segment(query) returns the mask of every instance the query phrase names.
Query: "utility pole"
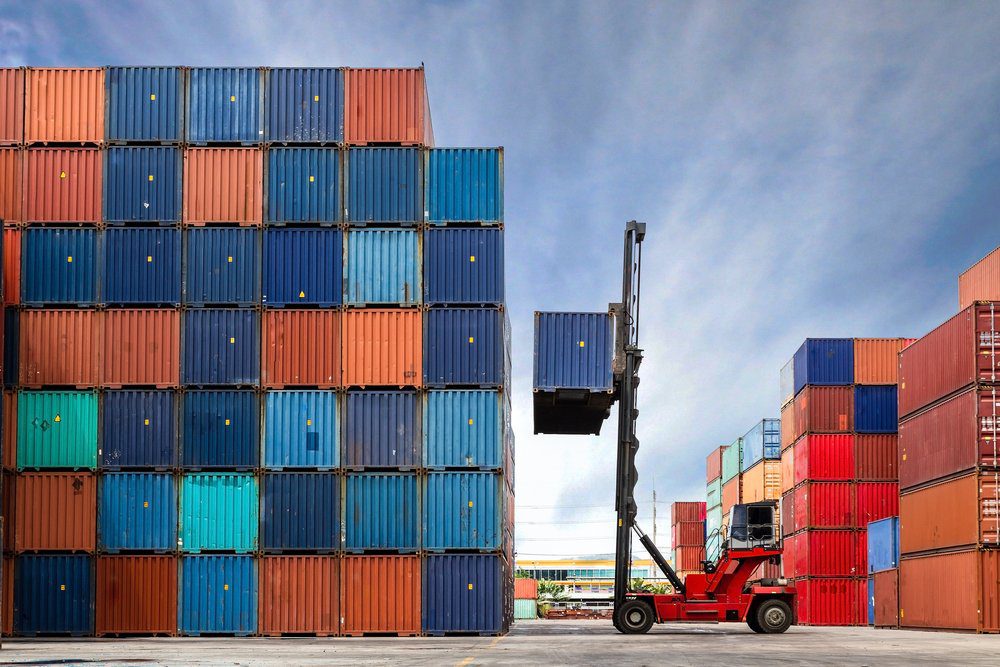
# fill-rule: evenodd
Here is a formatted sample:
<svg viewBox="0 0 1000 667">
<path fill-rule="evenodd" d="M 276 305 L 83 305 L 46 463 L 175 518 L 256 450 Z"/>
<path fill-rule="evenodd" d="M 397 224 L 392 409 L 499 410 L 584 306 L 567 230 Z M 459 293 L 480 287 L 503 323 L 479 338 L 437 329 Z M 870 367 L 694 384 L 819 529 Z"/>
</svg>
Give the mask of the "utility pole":
<svg viewBox="0 0 1000 667">
<path fill-rule="evenodd" d="M 657 542 L 657 507 L 656 492 L 654 487 L 652 494 L 653 498 L 652 523 L 652 539 L 654 544 L 658 543 Z"/>
</svg>

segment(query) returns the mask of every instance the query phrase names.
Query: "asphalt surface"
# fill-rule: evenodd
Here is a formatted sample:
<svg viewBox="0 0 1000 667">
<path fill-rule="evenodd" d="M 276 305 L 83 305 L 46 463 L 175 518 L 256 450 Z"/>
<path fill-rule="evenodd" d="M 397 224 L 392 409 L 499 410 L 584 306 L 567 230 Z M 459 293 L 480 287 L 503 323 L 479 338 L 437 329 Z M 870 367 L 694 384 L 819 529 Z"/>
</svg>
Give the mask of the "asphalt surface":
<svg viewBox="0 0 1000 667">
<path fill-rule="evenodd" d="M 617 633 L 608 621 L 519 621 L 507 637 L 415 638 L 244 638 L 108 639 L 5 639 L 0 654 L 0 664 L 137 665 L 157 664 L 186 665 L 254 665 L 277 664 L 312 665 L 522 665 L 694 665 L 708 667 L 718 665 L 998 665 L 1000 653 L 1000 636 L 855 628 L 793 628 L 785 635 L 758 636 L 743 625 L 678 624 L 655 626 L 647 636 L 624 636 Z"/>
</svg>

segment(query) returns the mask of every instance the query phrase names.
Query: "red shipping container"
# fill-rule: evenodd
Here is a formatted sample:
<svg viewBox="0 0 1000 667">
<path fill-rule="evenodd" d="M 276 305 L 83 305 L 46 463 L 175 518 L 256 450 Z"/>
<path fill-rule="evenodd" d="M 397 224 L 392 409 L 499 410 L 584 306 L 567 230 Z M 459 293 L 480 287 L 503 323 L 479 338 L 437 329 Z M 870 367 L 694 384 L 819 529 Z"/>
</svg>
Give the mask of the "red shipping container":
<svg viewBox="0 0 1000 667">
<path fill-rule="evenodd" d="M 679 571 L 692 572 L 698 572 L 702 571 L 702 563 L 705 559 L 705 550 L 704 546 L 682 546 L 674 549 L 674 568 Z"/>
<path fill-rule="evenodd" d="M 722 476 L 722 453 L 726 446 L 721 446 L 714 449 L 708 456 L 706 460 L 706 484 Z"/>
<path fill-rule="evenodd" d="M 897 434 L 856 434 L 854 438 L 854 451 L 855 479 L 861 481 L 897 481 L 898 438 Z"/>
<path fill-rule="evenodd" d="M 685 546 L 698 546 L 703 547 L 705 544 L 705 525 L 704 521 L 685 521 L 680 523 L 674 523 L 672 526 L 672 543 L 674 548 Z"/>
<path fill-rule="evenodd" d="M 799 529 L 796 524 L 795 499 L 796 495 L 794 491 L 790 491 L 782 496 L 780 513 L 782 525 L 782 535 L 787 536 L 794 533 Z"/>
<path fill-rule="evenodd" d="M 262 223 L 263 205 L 263 150 L 252 148 L 189 148 L 184 154 L 183 220 L 185 225 L 204 225 L 208 223 L 233 223 L 245 226 L 258 226 Z"/>
<path fill-rule="evenodd" d="M 792 446 L 796 439 L 795 405 L 793 400 L 782 407 L 780 413 L 780 438 L 782 451 Z"/>
<path fill-rule="evenodd" d="M 854 453 L 854 436 L 850 434 L 805 435 L 797 441 L 794 447 L 795 456 L 794 467 L 794 485 L 808 480 L 849 481 L 853 479 L 855 470 Z"/>
<path fill-rule="evenodd" d="M 341 610 L 343 635 L 357 636 L 367 633 L 392 633 L 400 635 L 415 636 L 421 632 L 421 588 L 420 559 L 416 556 L 349 556 L 344 558 L 342 564 Z"/>
<path fill-rule="evenodd" d="M 69 142 L 84 143 L 101 143 L 104 138 L 105 86 L 103 68 L 28 68 L 26 77 L 25 124 L 25 143 Z"/>
<path fill-rule="evenodd" d="M 101 151 L 97 149 L 32 149 L 25 152 L 23 221 L 30 223 L 97 223 L 101 221 L 102 187 L 102 170 Z"/>
<path fill-rule="evenodd" d="M 1 472 L 2 477 L 0 495 L 0 510 L 3 516 L 3 551 L 9 553 L 14 551 L 15 546 L 16 524 L 15 502 L 16 494 L 16 478 L 13 473 Z"/>
<path fill-rule="evenodd" d="M 14 148 L 0 148 L 0 218 L 5 226 L 16 225 L 22 221 L 22 200 L 23 194 L 22 184 L 24 151 Z"/>
<path fill-rule="evenodd" d="M 795 438 L 812 433 L 826 433 L 849 432 L 853 431 L 853 415 L 854 405 L 853 388 L 849 386 L 807 386 L 794 399 L 795 415 Z"/>
<path fill-rule="evenodd" d="M 858 528 L 866 528 L 868 523 L 899 515 L 899 487 L 897 482 L 858 482 L 855 487 L 855 515 Z"/>
<path fill-rule="evenodd" d="M 373 386 L 407 387 L 418 386 L 422 383 L 422 313 L 415 309 L 384 309 L 366 308 L 347 310 L 343 316 L 342 352 L 343 364 L 343 382 L 345 386 L 360 387 Z"/>
<path fill-rule="evenodd" d="M 706 502 L 692 501 L 685 502 L 680 501 L 672 503 L 671 508 L 671 519 L 672 523 L 685 522 L 704 522 L 706 515 Z"/>
<path fill-rule="evenodd" d="M 874 581 L 874 627 L 898 628 L 899 620 L 899 569 L 892 569 L 872 574 Z"/>
<path fill-rule="evenodd" d="M 783 552 L 780 558 L 780 564 L 781 576 L 787 578 L 791 579 L 794 568 L 794 563 L 796 556 L 796 550 L 797 540 L 793 539 L 794 536 L 783 536 L 782 545 Z"/>
<path fill-rule="evenodd" d="M 997 547 L 1000 542 L 1000 472 L 985 472 L 980 474 L 974 473 L 906 492 L 899 498 L 900 548 L 902 553 L 911 553 L 976 546 Z"/>
<path fill-rule="evenodd" d="M 20 302 L 21 239 L 21 230 L 16 228 L 3 228 L 3 305 L 14 305 Z"/>
<path fill-rule="evenodd" d="M 1000 382 L 1000 302 L 972 305 L 902 351 L 900 357 L 899 416 L 904 417 L 976 382 Z"/>
<path fill-rule="evenodd" d="M 856 530 L 806 530 L 799 532 L 785 541 L 786 546 L 792 542 L 791 559 L 785 562 L 791 563 L 790 574 L 785 575 L 796 578 L 824 576 L 864 576 L 866 572 L 865 562 L 867 558 L 862 559 L 859 543 L 864 537 Z"/>
<path fill-rule="evenodd" d="M 353 145 L 380 144 L 419 145 L 434 146 L 434 138 L 426 86 L 424 68 L 383 69 L 369 68 L 358 69 L 350 68 L 344 69 L 345 105 L 344 131 L 346 143 Z"/>
<path fill-rule="evenodd" d="M 959 276 L 959 308 L 963 309 L 978 301 L 1000 301 L 1000 247 L 998 247 Z"/>
<path fill-rule="evenodd" d="M 971 550 L 901 559 L 899 573 L 899 627 L 950 630 L 961 630 L 996 633 L 1000 631 L 1000 550 Z"/>
<path fill-rule="evenodd" d="M 0 68 L 0 144 L 11 145 L 17 145 L 23 143 L 24 117 L 24 96 L 25 72 L 23 68 Z"/>
<path fill-rule="evenodd" d="M 264 311 L 262 323 L 262 385 L 268 388 L 281 388 L 287 386 L 313 386 L 323 388 L 335 388 L 341 385 L 341 313 L 325 309 L 299 310 L 284 309 Z"/>
<path fill-rule="evenodd" d="M 39 387 L 47 385 L 56 385 L 82 387 L 96 387 L 100 380 L 100 343 L 101 333 L 98 310 L 25 310 L 20 313 L 19 368 L 20 384 L 25 387 Z"/>
<path fill-rule="evenodd" d="M 794 501 L 795 525 L 799 530 L 806 528 L 851 528 L 855 526 L 854 515 L 854 485 L 849 482 L 805 482 L 794 490 L 795 497 Z"/>
<path fill-rule="evenodd" d="M 796 594 L 797 622 L 802 625 L 829 626 L 852 626 L 865 625 L 867 620 L 867 583 L 866 579 L 848 578 L 813 578 L 795 581 Z"/>
<path fill-rule="evenodd" d="M 538 582 L 536 579 L 522 578 L 515 578 L 514 583 L 514 599 L 537 599 L 538 595 Z"/>
<path fill-rule="evenodd" d="M 95 550 L 96 527 L 96 476 L 89 473 L 22 473 L 15 478 L 15 551 L 57 551 L 90 552 Z"/>
<path fill-rule="evenodd" d="M 332 556 L 322 556 L 296 555 L 292 556 L 267 556 L 260 559 L 260 593 L 259 600 L 260 634 L 267 636 L 290 634 L 311 634 L 319 636 L 333 636 L 339 634 L 340 622 L 339 601 L 339 558 Z"/>
<path fill-rule="evenodd" d="M 103 369 L 102 385 L 106 387 L 119 387 L 127 385 L 143 385 L 163 388 L 179 386 L 180 377 L 180 311 L 171 309 L 116 309 L 103 312 L 104 349 L 102 365 Z"/>
<path fill-rule="evenodd" d="M 177 558 L 170 556 L 101 556 L 97 557 L 96 616 L 96 635 L 150 634 L 175 635 L 177 630 Z"/>
</svg>

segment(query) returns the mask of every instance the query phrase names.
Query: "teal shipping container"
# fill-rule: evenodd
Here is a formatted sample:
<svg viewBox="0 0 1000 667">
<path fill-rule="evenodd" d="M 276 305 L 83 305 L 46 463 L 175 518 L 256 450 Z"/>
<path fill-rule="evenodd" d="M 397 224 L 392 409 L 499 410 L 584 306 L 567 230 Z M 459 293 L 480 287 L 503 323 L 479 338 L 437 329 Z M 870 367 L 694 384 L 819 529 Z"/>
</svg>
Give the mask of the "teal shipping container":
<svg viewBox="0 0 1000 667">
<path fill-rule="evenodd" d="M 180 507 L 181 511 L 181 531 L 180 544 L 182 551 L 192 553 L 207 551 L 233 551 L 241 553 L 256 551 L 258 544 L 259 492 L 257 479 L 250 473 L 198 473 L 182 475 Z"/>
<path fill-rule="evenodd" d="M 232 634 L 242 636 L 253 634 L 257 632 L 258 588 L 258 573 L 257 560 L 250 556 L 212 555 L 208 556 L 188 556 L 181 558 L 181 565 L 178 602 L 178 626 L 181 634 L 192 636 L 207 634 Z"/>
<path fill-rule="evenodd" d="M 722 477 L 715 479 L 707 484 L 706 489 L 706 508 L 713 508 L 721 505 L 722 500 L 721 496 L 722 490 Z"/>
<path fill-rule="evenodd" d="M 743 442 L 742 438 L 737 438 L 734 442 L 723 451 L 722 460 L 722 484 L 725 484 L 738 475 L 741 470 Z"/>
<path fill-rule="evenodd" d="M 419 237 L 416 231 L 393 229 L 368 229 L 364 230 L 350 230 L 347 235 L 346 254 L 344 260 L 344 279 L 347 305 L 379 304 L 412 305 L 419 303 L 421 299 L 421 255 Z"/>
<path fill-rule="evenodd" d="M 416 551 L 418 546 L 419 495 L 417 488 L 417 475 L 410 473 L 363 473 L 346 475 L 345 530 L 345 549 L 356 552 L 390 550 L 399 551 Z"/>
<path fill-rule="evenodd" d="M 706 558 L 713 561 L 717 559 L 721 550 L 722 540 L 720 532 L 721 526 L 723 519 L 723 515 L 721 505 L 707 509 L 706 514 L 705 530 L 706 536 Z"/>
<path fill-rule="evenodd" d="M 426 151 L 425 221 L 433 224 L 464 223 L 497 224 L 503 221 L 504 183 L 502 148 L 437 148 Z"/>
<path fill-rule="evenodd" d="M 166 552 L 176 550 L 177 499 L 174 475 L 167 473 L 150 473 L 128 472 L 102 475 L 100 479 L 98 511 L 98 534 L 101 550 L 105 552 L 142 551 Z"/>
<path fill-rule="evenodd" d="M 20 391 L 17 397 L 17 446 L 16 457 L 18 470 L 33 469 L 96 469 L 98 453 L 98 393 L 90 391 Z"/>
<path fill-rule="evenodd" d="M 501 393 L 494 390 L 431 390 L 426 393 L 424 409 L 424 465 L 428 468 L 437 469 L 454 467 L 497 468 L 502 465 L 501 408 Z"/>
<path fill-rule="evenodd" d="M 488 551 L 499 549 L 501 540 L 500 497 L 502 478 L 499 474 L 488 472 L 431 472 L 424 478 L 423 509 L 423 549 L 431 551 L 458 550 L 471 550 Z"/>
<path fill-rule="evenodd" d="M 273 470 L 298 468 L 321 469 L 330 469 L 338 467 L 340 459 L 340 422 L 337 395 L 334 391 L 316 390 L 298 391 L 266 391 L 265 396 L 264 467 Z"/>
<path fill-rule="evenodd" d="M 538 604 L 536 599 L 514 599 L 514 620 L 533 620 L 538 618 Z"/>
</svg>

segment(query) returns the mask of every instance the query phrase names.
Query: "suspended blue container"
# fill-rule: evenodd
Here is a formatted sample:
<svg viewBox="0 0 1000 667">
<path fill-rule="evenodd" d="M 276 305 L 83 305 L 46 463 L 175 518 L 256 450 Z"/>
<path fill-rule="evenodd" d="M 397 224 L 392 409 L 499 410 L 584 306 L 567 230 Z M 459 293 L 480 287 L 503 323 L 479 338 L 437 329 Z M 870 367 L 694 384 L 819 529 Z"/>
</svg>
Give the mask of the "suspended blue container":
<svg viewBox="0 0 1000 667">
<path fill-rule="evenodd" d="M 70 229 L 33 227 L 24 229 L 21 256 L 21 301 L 26 305 L 62 304 L 91 305 L 97 303 L 98 233 L 92 229 Z"/>
<path fill-rule="evenodd" d="M 416 231 L 393 229 L 379 229 L 357 230 L 348 231 L 345 265 L 346 298 L 348 305 L 386 304 L 399 305 L 413 305 L 420 302 L 421 292 L 421 282 L 419 237 Z"/>
<path fill-rule="evenodd" d="M 252 473 L 196 473 L 181 475 L 180 518 L 181 550 L 185 552 L 218 551 L 227 551 L 244 553 L 256 551 L 258 544 L 259 504 L 258 481 Z"/>
<path fill-rule="evenodd" d="M 227 143 L 247 145 L 261 143 L 263 139 L 263 87 L 261 83 L 261 71 L 256 68 L 192 68 L 188 75 L 187 112 L 187 142 L 194 144 Z"/>
<path fill-rule="evenodd" d="M 5 388 L 14 388 L 18 387 L 19 367 L 19 310 L 12 308 L 3 308 L 4 321 L 3 338 L 3 383 Z"/>
<path fill-rule="evenodd" d="M 178 600 L 178 626 L 181 634 L 191 636 L 210 634 L 226 634 L 244 636 L 257 633 L 258 577 L 257 560 L 250 556 L 214 555 L 209 556 L 186 556 L 181 558 L 180 581 Z"/>
<path fill-rule="evenodd" d="M 899 518 L 895 516 L 869 523 L 867 527 L 868 570 L 869 574 L 895 569 L 899 567 L 900 556 Z"/>
<path fill-rule="evenodd" d="M 271 228 L 264 231 L 264 241 L 263 304 L 270 306 L 313 305 L 320 306 L 336 306 L 342 304 L 343 244 L 341 231 L 334 229 L 279 229 Z"/>
<path fill-rule="evenodd" d="M 345 405 L 343 454 L 345 467 L 356 468 L 414 468 L 420 464 L 420 412 L 417 406 L 417 393 L 410 391 L 349 391 L 346 395 Z"/>
<path fill-rule="evenodd" d="M 185 311 L 183 319 L 182 362 L 182 381 L 188 385 L 204 386 L 217 385 L 258 385 L 260 376 L 260 317 L 257 311 L 249 309 L 194 309 Z"/>
<path fill-rule="evenodd" d="M 424 467 L 431 468 L 471 467 L 478 468 L 498 468 L 503 464 L 501 428 L 500 393 L 494 390 L 431 390 L 426 393 L 424 409 Z"/>
<path fill-rule="evenodd" d="M 854 342 L 852 338 L 810 339 L 805 340 L 793 357 L 794 392 L 796 394 L 807 385 L 849 385 L 854 383 Z"/>
<path fill-rule="evenodd" d="M 553 391 L 561 389 L 583 389 L 595 392 L 609 392 L 612 388 L 612 362 L 614 343 L 614 336 L 611 316 L 607 313 L 535 312 L 534 390 Z"/>
<path fill-rule="evenodd" d="M 109 390 L 104 393 L 101 414 L 102 431 L 100 467 L 104 469 L 153 468 L 158 469 L 174 468 L 177 463 L 177 428 L 176 393 L 171 391 Z"/>
<path fill-rule="evenodd" d="M 107 304 L 120 305 L 179 305 L 181 300 L 181 233 L 180 229 L 155 228 L 128 228 L 124 229 L 107 229 L 104 234 L 102 288 L 102 301 Z"/>
<path fill-rule="evenodd" d="M 265 391 L 265 404 L 264 467 L 274 470 L 291 468 L 333 469 L 339 465 L 339 421 L 337 396 L 335 392 L 324 390 Z"/>
<path fill-rule="evenodd" d="M 489 551 L 500 548 L 501 528 L 499 504 L 502 479 L 499 474 L 490 472 L 431 472 L 426 475 L 422 500 L 423 514 L 423 549 L 432 551 L 447 550 L 470 550 Z"/>
<path fill-rule="evenodd" d="M 423 238 L 424 278 L 424 301 L 429 305 L 453 305 L 478 304 L 501 305 L 504 301 L 504 239 L 502 230 L 478 228 L 448 228 L 444 229 L 427 229 Z"/>
<path fill-rule="evenodd" d="M 259 397 L 254 391 L 188 391 L 183 394 L 181 460 L 183 467 L 196 469 L 223 468 L 249 469 L 257 467 L 259 459 L 260 423 Z"/>
<path fill-rule="evenodd" d="M 224 305 L 252 306 L 260 301 L 260 237 L 257 230 L 238 228 L 208 228 L 191 228 L 184 230 L 184 241 L 186 245 L 184 292 L 184 303 L 191 306 Z"/>
<path fill-rule="evenodd" d="M 263 476 L 263 492 L 261 525 L 263 551 L 270 552 L 298 551 L 332 552 L 339 549 L 341 541 L 340 519 L 341 477 L 334 473 L 298 472 L 294 473 L 268 473 Z"/>
<path fill-rule="evenodd" d="M 114 146 L 106 149 L 103 179 L 103 199 L 104 221 L 110 224 L 155 223 L 169 224 L 179 222 L 181 209 L 182 153 L 180 148 L 161 146 Z"/>
<path fill-rule="evenodd" d="M 183 126 L 182 120 L 184 93 L 183 70 L 178 67 L 109 67 L 105 69 L 106 92 L 106 138 L 108 142 L 131 142 L 178 143 L 182 140 Z"/>
<path fill-rule="evenodd" d="M 743 446 L 740 472 L 747 470 L 763 459 L 776 460 L 781 458 L 780 425 L 780 419 L 772 418 L 764 418 L 742 437 Z"/>
<path fill-rule="evenodd" d="M 857 433 L 896 433 L 898 429 L 898 408 L 897 385 L 856 385 L 854 389 L 854 417 L 855 429 Z"/>
<path fill-rule="evenodd" d="M 333 223 L 341 220 L 340 177 L 340 151 L 332 148 L 271 148 L 267 156 L 267 174 L 266 221 L 270 223 L 300 223 L 304 222 Z"/>
<path fill-rule="evenodd" d="M 267 141 L 281 143 L 317 143 L 322 144 L 343 142 L 344 133 L 344 79 L 342 70 L 333 68 L 272 68 L 265 71 L 266 89 L 266 111 L 265 124 Z"/>
<path fill-rule="evenodd" d="M 346 182 L 347 220 L 354 224 L 379 223 L 403 223 L 412 224 L 422 220 L 423 188 L 420 150 L 415 148 L 384 148 L 350 148 L 347 155 L 348 169 Z"/>
<path fill-rule="evenodd" d="M 503 148 L 435 148 L 427 150 L 425 221 L 434 224 L 459 223 L 490 223 L 497 224 L 503 221 L 504 201 Z"/>
<path fill-rule="evenodd" d="M 59 634 L 78 636 L 92 635 L 94 631 L 94 610 L 95 578 L 93 557 L 86 555 L 22 555 L 13 560 L 14 576 L 7 581 L 13 581 L 14 618 L 13 625 L 15 633 L 28 636 Z"/>
<path fill-rule="evenodd" d="M 426 634 L 439 636 L 448 633 L 471 633 L 498 634 L 508 630 L 504 621 L 505 590 L 513 585 L 507 567 L 498 555 L 430 555 L 423 560 L 422 585 L 422 629 Z"/>
<path fill-rule="evenodd" d="M 392 472 L 349 474 L 346 478 L 345 497 L 345 548 L 350 551 L 416 551 L 418 547 L 418 522 L 419 518 L 417 480 L 417 474 Z"/>
<path fill-rule="evenodd" d="M 174 476 L 168 473 L 126 472 L 105 474 L 100 479 L 100 487 L 98 513 L 98 535 L 100 548 L 105 552 L 142 551 L 165 552 L 176 549 L 177 497 Z"/>
<path fill-rule="evenodd" d="M 462 386 L 499 386 L 508 381 L 505 375 L 505 342 L 503 315 L 498 309 L 473 309 L 443 308 L 426 311 L 423 344 L 424 382 L 429 387 Z"/>
</svg>

